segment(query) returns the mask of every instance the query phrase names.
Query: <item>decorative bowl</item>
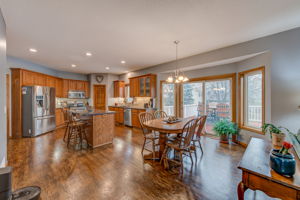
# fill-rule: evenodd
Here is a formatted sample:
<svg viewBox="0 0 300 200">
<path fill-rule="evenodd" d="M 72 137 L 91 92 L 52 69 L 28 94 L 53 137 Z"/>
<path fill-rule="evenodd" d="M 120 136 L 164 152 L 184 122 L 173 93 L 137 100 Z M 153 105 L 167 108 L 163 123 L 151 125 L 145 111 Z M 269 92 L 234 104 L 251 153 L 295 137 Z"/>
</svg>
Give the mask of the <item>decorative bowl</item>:
<svg viewBox="0 0 300 200">
<path fill-rule="evenodd" d="M 293 154 L 288 154 L 282 155 L 277 149 L 273 149 L 270 154 L 270 165 L 273 170 L 278 173 L 282 175 L 291 177 L 292 176 L 295 174 L 296 163 Z"/>
</svg>

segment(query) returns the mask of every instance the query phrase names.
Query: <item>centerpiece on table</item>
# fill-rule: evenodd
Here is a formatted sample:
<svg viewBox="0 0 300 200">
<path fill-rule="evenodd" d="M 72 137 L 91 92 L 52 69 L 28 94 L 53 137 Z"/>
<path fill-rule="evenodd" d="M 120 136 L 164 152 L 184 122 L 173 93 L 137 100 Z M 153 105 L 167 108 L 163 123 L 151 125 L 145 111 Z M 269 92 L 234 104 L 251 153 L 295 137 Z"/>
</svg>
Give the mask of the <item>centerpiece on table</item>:
<svg viewBox="0 0 300 200">
<path fill-rule="evenodd" d="M 284 141 L 282 147 L 280 150 L 276 149 L 274 149 L 271 151 L 270 158 L 270 165 L 273 170 L 278 173 L 285 176 L 289 176 L 290 177 L 294 175 L 295 173 L 296 164 L 295 159 L 292 153 L 289 153 L 289 150 L 294 146 L 288 142 Z"/>
<path fill-rule="evenodd" d="M 237 136 L 239 132 L 238 126 L 234 123 L 230 121 L 226 120 L 223 120 L 216 122 L 213 128 L 214 132 L 215 130 L 216 135 L 220 137 L 220 143 L 224 143 L 228 144 L 228 136 L 231 135 L 232 135 L 232 140 L 233 142 L 237 142 Z"/>
</svg>

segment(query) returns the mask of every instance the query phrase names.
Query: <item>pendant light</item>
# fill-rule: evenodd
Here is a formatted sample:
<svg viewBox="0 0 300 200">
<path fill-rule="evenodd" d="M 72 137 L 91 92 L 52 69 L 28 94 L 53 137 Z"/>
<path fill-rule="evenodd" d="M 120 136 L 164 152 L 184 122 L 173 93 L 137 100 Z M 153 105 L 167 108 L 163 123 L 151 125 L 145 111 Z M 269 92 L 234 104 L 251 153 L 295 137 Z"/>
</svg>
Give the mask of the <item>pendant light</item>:
<svg viewBox="0 0 300 200">
<path fill-rule="evenodd" d="M 178 47 L 179 41 L 175 40 L 177 41 L 174 41 L 174 43 L 176 46 L 176 68 L 174 73 L 170 73 L 172 74 L 167 78 L 166 82 L 171 83 L 181 83 L 185 82 L 189 80 L 179 68 L 178 70 Z"/>
</svg>

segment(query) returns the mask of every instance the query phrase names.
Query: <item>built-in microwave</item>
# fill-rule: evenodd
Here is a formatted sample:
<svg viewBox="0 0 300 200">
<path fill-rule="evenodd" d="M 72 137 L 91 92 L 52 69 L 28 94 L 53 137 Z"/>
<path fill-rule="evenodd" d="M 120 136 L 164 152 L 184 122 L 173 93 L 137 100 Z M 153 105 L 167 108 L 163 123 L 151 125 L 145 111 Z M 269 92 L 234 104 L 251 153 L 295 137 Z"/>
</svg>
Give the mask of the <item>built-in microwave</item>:
<svg viewBox="0 0 300 200">
<path fill-rule="evenodd" d="M 68 98 L 77 99 L 82 99 L 86 98 L 85 92 L 81 91 L 69 91 L 68 94 Z"/>
</svg>

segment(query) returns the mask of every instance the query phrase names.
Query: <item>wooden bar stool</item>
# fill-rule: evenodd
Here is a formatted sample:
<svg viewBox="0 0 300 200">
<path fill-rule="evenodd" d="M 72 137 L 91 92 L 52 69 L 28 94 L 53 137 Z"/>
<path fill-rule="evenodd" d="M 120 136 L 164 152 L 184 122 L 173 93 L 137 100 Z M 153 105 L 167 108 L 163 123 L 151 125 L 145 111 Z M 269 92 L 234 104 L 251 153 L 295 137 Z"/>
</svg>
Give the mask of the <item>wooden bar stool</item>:
<svg viewBox="0 0 300 200">
<path fill-rule="evenodd" d="M 82 149 L 84 139 L 87 143 L 86 129 L 87 123 L 78 119 L 77 119 L 75 114 L 69 111 L 68 110 L 69 120 L 69 121 L 67 129 L 67 147 L 71 146 L 69 145 L 71 144 L 76 147 L 76 145 L 80 145 L 80 149 Z"/>
</svg>

